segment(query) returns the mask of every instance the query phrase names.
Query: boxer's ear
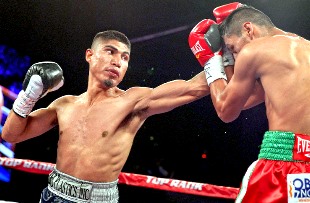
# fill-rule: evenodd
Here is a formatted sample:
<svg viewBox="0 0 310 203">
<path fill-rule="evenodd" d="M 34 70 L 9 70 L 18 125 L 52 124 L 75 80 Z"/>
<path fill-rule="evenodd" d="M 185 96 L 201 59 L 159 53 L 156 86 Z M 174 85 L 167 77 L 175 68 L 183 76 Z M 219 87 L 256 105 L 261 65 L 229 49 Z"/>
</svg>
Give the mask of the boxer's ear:
<svg viewBox="0 0 310 203">
<path fill-rule="evenodd" d="M 88 63 L 91 59 L 92 54 L 93 56 L 93 50 L 91 49 L 87 49 L 85 53 L 85 58 Z"/>
<path fill-rule="evenodd" d="M 243 31 L 245 31 L 246 36 L 250 38 L 252 40 L 254 37 L 254 33 L 255 35 L 254 30 L 254 28 L 252 23 L 250 22 L 245 22 L 242 27 Z"/>
</svg>

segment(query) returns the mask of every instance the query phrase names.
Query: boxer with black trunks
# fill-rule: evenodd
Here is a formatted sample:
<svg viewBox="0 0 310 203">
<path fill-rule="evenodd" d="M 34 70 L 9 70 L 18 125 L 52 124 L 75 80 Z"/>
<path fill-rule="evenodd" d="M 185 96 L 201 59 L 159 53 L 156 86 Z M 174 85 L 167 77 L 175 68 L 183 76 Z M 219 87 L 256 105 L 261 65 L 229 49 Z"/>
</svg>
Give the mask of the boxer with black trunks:
<svg viewBox="0 0 310 203">
<path fill-rule="evenodd" d="M 62 70 L 59 65 L 53 62 L 43 62 L 32 65 L 26 75 L 23 85 L 23 89 L 19 94 L 3 127 L 2 136 L 7 142 L 16 143 L 41 135 L 57 125 L 59 126 L 59 137 L 55 170 L 50 174 L 48 186 L 42 193 L 41 202 L 112 202 L 118 202 L 117 180 L 130 152 L 135 135 L 147 118 L 153 115 L 163 113 L 201 98 L 209 94 L 209 88 L 206 82 L 205 73 L 202 71 L 190 80 L 176 80 L 163 84 L 156 88 L 132 87 L 125 91 L 116 87 L 122 80 L 127 70 L 130 58 L 131 45 L 129 40 L 123 33 L 113 30 L 96 33 L 90 48 L 86 50 L 85 58 L 89 65 L 89 71 L 87 91 L 77 96 L 69 95 L 63 96 L 55 100 L 46 108 L 42 108 L 32 111 L 36 101 L 44 96 L 47 92 L 55 90 L 62 86 L 64 80 Z"/>
<path fill-rule="evenodd" d="M 252 203 L 276 203 L 310 201 L 310 93 L 309 89 L 310 85 L 310 42 L 299 36 L 284 31 L 276 27 L 267 15 L 251 6 L 239 5 L 235 1 L 233 10 L 231 4 L 216 8 L 216 13 L 225 11 L 225 8 L 230 9 L 227 15 L 221 15 L 226 19 L 221 19 L 220 25 L 211 20 L 204 20 L 197 25 L 190 34 L 190 46 L 202 38 L 207 42 L 200 53 L 193 54 L 209 55 L 204 64 L 213 104 L 219 117 L 225 122 L 230 122 L 236 119 L 250 96 L 263 90 L 269 127 L 269 131 L 265 133 L 258 158 L 249 168 L 243 179 L 241 189 L 235 202 Z M 222 36 L 227 51 L 232 53 L 235 60 L 234 73 L 228 84 L 225 78 L 224 66 L 221 59 L 226 50 L 216 43 Z M 197 27 L 206 31 L 203 33 L 197 33 Z"/>
<path fill-rule="evenodd" d="M 56 63 L 50 62 L 35 63 L 28 71 L 23 85 L 23 89 L 19 94 L 7 119 L 3 128 L 2 137 L 8 142 L 17 143 L 43 134 L 57 125 L 59 126 L 59 137 L 57 153 L 56 167 L 49 177 L 48 187 L 42 191 L 41 202 L 118 202 L 117 179 L 127 159 L 132 146 L 135 135 L 147 118 L 153 115 L 168 112 L 175 108 L 197 100 L 209 94 L 209 88 L 206 81 L 204 70 L 189 80 L 177 80 L 165 83 L 155 88 L 133 87 L 126 90 L 121 90 L 117 86 L 122 80 L 127 70 L 130 57 L 131 46 L 127 37 L 122 33 L 112 30 L 97 33 L 94 38 L 91 47 L 86 50 L 85 58 L 89 65 L 88 87 L 85 93 L 76 96 L 68 95 L 59 98 L 54 101 L 46 108 L 42 108 L 32 111 L 36 101 L 44 96 L 47 92 L 56 90 L 63 85 L 62 69 Z"/>
</svg>

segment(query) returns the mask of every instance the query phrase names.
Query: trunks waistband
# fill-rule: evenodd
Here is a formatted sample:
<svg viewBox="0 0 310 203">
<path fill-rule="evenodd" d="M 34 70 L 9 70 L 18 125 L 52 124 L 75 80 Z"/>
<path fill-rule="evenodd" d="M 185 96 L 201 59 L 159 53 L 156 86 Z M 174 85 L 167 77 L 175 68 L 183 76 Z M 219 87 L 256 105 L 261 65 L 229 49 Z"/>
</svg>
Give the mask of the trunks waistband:
<svg viewBox="0 0 310 203">
<path fill-rule="evenodd" d="M 117 186 L 118 180 L 112 182 L 102 183 L 93 182 L 81 180 L 61 172 L 55 168 L 49 175 L 48 180 L 48 189 L 55 194 L 71 201 L 84 203 L 89 202 L 113 202 L 118 199 L 118 190 Z"/>
<path fill-rule="evenodd" d="M 259 159 L 279 160 L 286 161 L 297 161 L 310 162 L 310 136 L 302 134 L 296 134 L 291 132 L 273 131 L 267 131 L 264 135 L 259 155 Z"/>
</svg>

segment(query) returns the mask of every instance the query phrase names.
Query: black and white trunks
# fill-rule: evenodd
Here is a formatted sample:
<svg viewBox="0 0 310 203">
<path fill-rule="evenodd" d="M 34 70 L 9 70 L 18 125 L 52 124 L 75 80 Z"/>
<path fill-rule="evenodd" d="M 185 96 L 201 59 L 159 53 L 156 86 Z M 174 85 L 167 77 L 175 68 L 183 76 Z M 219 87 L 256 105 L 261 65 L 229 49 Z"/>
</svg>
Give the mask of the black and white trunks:
<svg viewBox="0 0 310 203">
<path fill-rule="evenodd" d="M 48 187 L 43 190 L 41 197 L 40 203 L 55 202 L 64 202 L 93 203 L 118 203 L 119 195 L 117 186 L 118 180 L 111 182 L 103 183 L 99 183 L 81 180 L 66 174 L 59 171 L 55 168 L 49 175 L 48 180 Z"/>
</svg>

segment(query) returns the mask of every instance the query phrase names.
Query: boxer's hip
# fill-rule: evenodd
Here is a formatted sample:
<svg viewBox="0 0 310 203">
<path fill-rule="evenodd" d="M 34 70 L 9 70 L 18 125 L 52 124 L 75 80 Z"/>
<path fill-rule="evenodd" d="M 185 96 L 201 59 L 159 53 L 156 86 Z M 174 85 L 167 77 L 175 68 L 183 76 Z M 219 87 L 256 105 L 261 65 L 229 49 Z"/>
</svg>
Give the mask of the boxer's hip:
<svg viewBox="0 0 310 203">
<path fill-rule="evenodd" d="M 59 171 L 55 168 L 50 174 L 48 178 L 48 190 L 57 195 L 65 199 L 75 202 L 79 202 L 83 203 L 90 202 L 113 202 L 117 203 L 119 198 L 117 184 L 118 180 L 111 182 L 100 183 L 81 180 L 66 174 Z"/>
</svg>

